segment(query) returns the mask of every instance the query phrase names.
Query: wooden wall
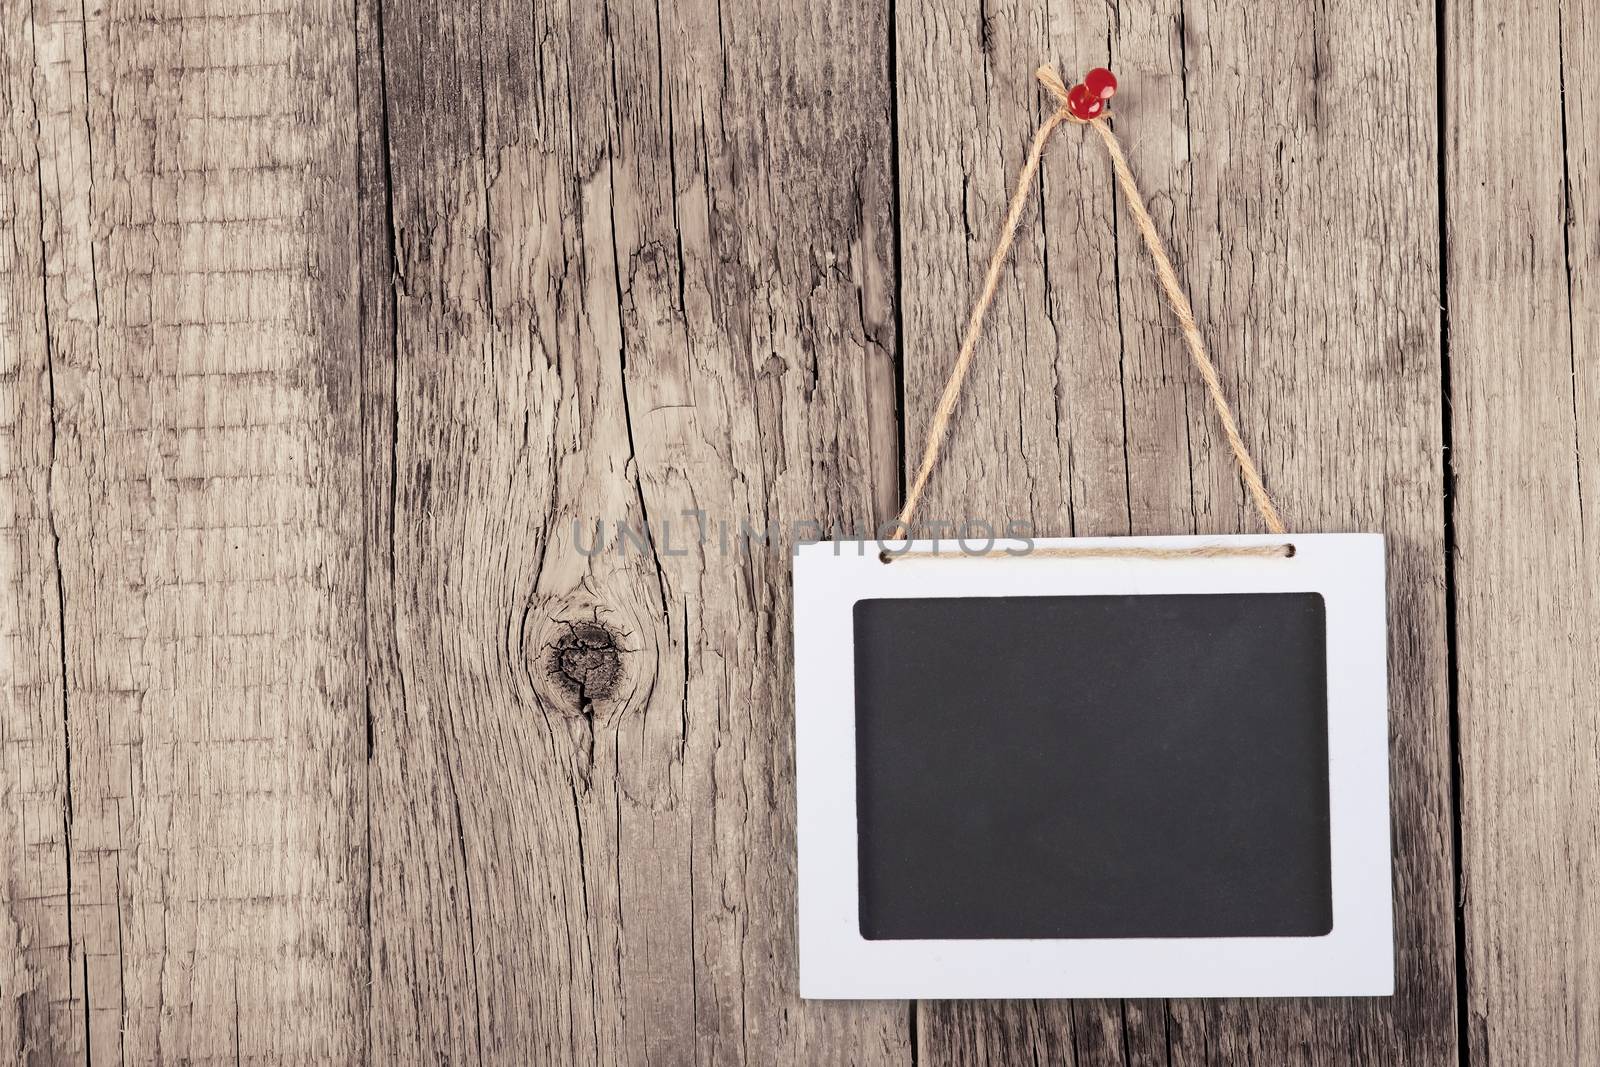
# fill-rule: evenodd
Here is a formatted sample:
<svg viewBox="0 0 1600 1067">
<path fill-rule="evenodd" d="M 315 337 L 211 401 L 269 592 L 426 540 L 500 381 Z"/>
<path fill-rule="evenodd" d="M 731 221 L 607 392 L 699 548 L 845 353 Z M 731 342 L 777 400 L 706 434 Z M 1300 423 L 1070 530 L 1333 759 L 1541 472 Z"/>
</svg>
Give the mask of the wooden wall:
<svg viewBox="0 0 1600 1067">
<path fill-rule="evenodd" d="M 404 0 L 7 0 L 0 8 L 0 396 L 0 627 L 0 1057 L 23 1062 L 1510 1064 L 1600 1062 L 1600 526 L 1600 288 L 1600 12 L 1579 3 L 1019 0 L 776 4 Z M 1397 995 L 1386 1000 L 822 1003 L 797 999 L 788 539 L 797 523 L 867 529 L 891 517 L 946 374 L 1017 166 L 1045 107 L 1031 71 L 1115 68 L 1117 125 L 1208 336 L 1248 441 L 1292 530 L 1382 530 L 1389 538 Z M 924 514 L 1025 519 L 1041 534 L 1236 533 L 1256 524 L 1098 146 L 1069 128 L 1052 144 Z M 695 515 L 781 531 L 773 551 L 727 554 L 686 543 Z M 594 520 L 677 525 L 678 548 L 591 554 Z"/>
</svg>

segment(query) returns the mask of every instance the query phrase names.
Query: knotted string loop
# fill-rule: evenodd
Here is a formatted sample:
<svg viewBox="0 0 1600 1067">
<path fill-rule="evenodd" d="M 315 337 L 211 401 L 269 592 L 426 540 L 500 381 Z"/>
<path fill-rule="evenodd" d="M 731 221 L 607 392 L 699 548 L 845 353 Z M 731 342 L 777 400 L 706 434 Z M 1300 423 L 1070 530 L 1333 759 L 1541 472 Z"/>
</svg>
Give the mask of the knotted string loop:
<svg viewBox="0 0 1600 1067">
<path fill-rule="evenodd" d="M 1108 111 L 1088 120 L 1077 118 L 1067 107 L 1068 89 L 1052 68 L 1045 66 L 1034 72 L 1037 79 L 1059 104 L 1037 130 L 1012 193 L 996 247 L 990 259 L 981 291 L 970 313 L 954 365 L 933 413 L 919 467 L 908 489 L 890 541 L 903 538 L 938 460 L 982 331 L 984 319 L 993 302 L 1032 185 L 1040 167 L 1043 151 L 1056 130 L 1068 122 L 1093 129 L 1107 150 L 1118 183 L 1134 217 L 1135 224 L 1153 260 L 1161 289 L 1179 324 L 1188 351 L 1202 379 L 1243 480 L 1269 532 L 1283 534 L 1286 528 L 1242 439 L 1190 305 L 1111 125 Z"/>
</svg>

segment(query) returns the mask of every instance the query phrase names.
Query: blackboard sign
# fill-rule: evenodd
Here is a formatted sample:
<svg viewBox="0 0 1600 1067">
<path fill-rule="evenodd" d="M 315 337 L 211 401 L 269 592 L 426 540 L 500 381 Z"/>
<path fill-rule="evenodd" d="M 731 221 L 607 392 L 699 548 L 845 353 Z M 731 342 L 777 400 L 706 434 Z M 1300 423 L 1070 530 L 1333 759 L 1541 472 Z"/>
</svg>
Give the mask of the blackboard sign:
<svg viewBox="0 0 1600 1067">
<path fill-rule="evenodd" d="M 868 939 L 1319 936 L 1331 929 L 1325 627 L 1322 598 L 1315 593 L 864 599 L 855 604 L 856 774 L 862 935 Z"/>
<path fill-rule="evenodd" d="M 1306 995 L 1384 994 L 1392 991 L 1382 541 L 1372 535 L 1297 536 L 1293 556 L 964 557 L 957 545 L 931 545 L 886 566 L 873 545 L 827 543 L 803 547 L 795 563 L 802 993 L 816 997 Z M 1227 538 L 1049 542 L 1058 548 L 1159 547 L 1263 540 Z"/>
</svg>

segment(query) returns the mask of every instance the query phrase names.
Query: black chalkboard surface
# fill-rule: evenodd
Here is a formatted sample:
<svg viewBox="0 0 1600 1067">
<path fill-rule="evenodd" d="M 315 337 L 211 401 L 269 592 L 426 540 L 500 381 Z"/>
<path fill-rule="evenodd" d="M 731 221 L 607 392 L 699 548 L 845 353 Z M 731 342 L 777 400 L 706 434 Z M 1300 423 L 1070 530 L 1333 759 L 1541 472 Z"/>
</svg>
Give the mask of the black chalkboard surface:
<svg viewBox="0 0 1600 1067">
<path fill-rule="evenodd" d="M 1322 936 L 1331 930 L 1327 664 L 1324 601 L 1316 592 L 865 599 L 853 609 L 860 931 L 868 940 Z"/>
</svg>

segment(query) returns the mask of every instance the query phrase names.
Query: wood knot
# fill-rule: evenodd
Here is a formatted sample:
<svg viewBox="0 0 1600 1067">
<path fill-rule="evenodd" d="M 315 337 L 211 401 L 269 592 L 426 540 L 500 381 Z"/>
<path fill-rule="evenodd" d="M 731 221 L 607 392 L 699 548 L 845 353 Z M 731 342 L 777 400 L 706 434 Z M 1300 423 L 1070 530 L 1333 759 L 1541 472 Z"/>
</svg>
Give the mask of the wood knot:
<svg viewBox="0 0 1600 1067">
<path fill-rule="evenodd" d="M 568 697 L 586 715 L 593 703 L 608 700 L 615 692 L 622 674 L 622 649 L 617 636 L 609 627 L 599 621 L 570 621 L 559 635 L 547 645 L 545 667 L 546 678 Z"/>
<path fill-rule="evenodd" d="M 633 613 L 580 592 L 546 597 L 529 603 L 520 626 L 521 661 L 535 698 L 546 713 L 564 717 L 585 731 L 629 713 L 652 691 L 658 658 L 647 651 L 657 640 Z"/>
</svg>

